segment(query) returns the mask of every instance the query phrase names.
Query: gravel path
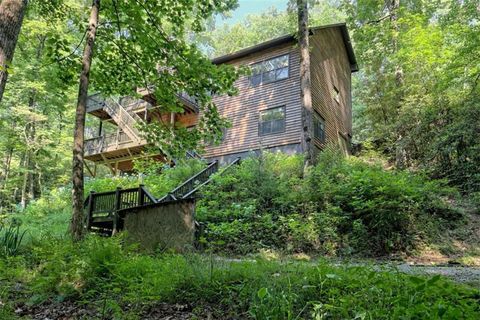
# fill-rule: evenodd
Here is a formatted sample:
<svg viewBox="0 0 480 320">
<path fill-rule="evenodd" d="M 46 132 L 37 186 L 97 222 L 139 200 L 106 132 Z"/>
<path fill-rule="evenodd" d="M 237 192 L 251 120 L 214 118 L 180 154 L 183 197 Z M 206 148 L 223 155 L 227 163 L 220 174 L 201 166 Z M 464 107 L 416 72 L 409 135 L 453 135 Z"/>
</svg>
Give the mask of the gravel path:
<svg viewBox="0 0 480 320">
<path fill-rule="evenodd" d="M 480 288 L 480 268 L 473 267 L 451 266 L 424 266 L 405 264 L 401 264 L 395 267 L 401 272 L 412 274 L 435 275 L 439 274 L 450 278 L 455 281 L 464 283 L 468 283 L 476 285 Z"/>
</svg>

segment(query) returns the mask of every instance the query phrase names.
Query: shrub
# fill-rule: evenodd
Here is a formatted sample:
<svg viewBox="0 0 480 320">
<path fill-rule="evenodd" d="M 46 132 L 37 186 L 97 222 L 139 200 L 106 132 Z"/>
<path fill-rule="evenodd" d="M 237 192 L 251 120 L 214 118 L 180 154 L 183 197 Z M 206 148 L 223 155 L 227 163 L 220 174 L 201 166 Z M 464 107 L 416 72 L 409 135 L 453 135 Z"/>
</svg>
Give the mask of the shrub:
<svg viewBox="0 0 480 320">
<path fill-rule="evenodd" d="M 198 204 L 197 219 L 208 224 L 205 236 L 213 245 L 214 250 L 237 253 L 253 252 L 261 248 L 279 249 L 289 252 L 307 251 L 334 254 L 348 252 L 379 255 L 411 251 L 422 241 L 427 241 L 428 227 L 434 225 L 427 222 L 435 219 L 454 221 L 460 217 L 460 213 L 452 208 L 447 199 L 456 195 L 456 191 L 448 187 L 444 181 L 431 181 L 420 173 L 384 169 L 381 165 L 354 158 L 345 158 L 333 149 L 321 153 L 315 166 L 307 170 L 303 178 L 303 161 L 301 157 L 282 154 L 262 153 L 259 157 L 246 159 L 236 168 L 215 177 L 214 182 L 202 191 L 204 197 Z"/>
</svg>

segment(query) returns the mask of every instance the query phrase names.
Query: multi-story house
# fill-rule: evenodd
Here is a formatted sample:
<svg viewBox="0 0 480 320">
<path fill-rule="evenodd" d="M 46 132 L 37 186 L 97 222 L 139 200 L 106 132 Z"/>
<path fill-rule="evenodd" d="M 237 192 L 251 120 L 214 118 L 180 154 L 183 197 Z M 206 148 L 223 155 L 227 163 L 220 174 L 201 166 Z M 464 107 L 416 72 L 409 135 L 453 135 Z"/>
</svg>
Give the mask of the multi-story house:
<svg viewBox="0 0 480 320">
<path fill-rule="evenodd" d="M 228 162 L 234 158 L 243 157 L 258 149 L 277 150 L 288 153 L 301 153 L 306 151 L 302 140 L 303 128 L 300 77 L 300 52 L 294 35 L 287 35 L 211 60 L 216 64 L 246 65 L 252 68 L 252 75 L 240 77 L 235 84 L 239 92 L 237 96 L 222 96 L 214 97 L 214 101 L 221 115 L 229 120 L 232 126 L 224 131 L 224 137 L 219 145 L 207 145 L 202 156 L 207 159 Z M 348 154 L 352 133 L 351 73 L 359 70 L 345 23 L 310 28 L 311 89 L 313 137 L 309 143 L 314 150 L 320 150 L 328 143 L 336 143 Z M 132 160 L 141 157 L 147 143 L 136 127 L 136 122 L 161 120 L 176 122 L 188 127 L 193 126 L 197 123 L 199 111 L 194 101 L 184 94 L 177 97 L 185 104 L 185 112 L 181 114 L 162 114 L 150 104 L 157 101 L 145 94 L 142 101 L 123 99 L 118 102 L 112 99 L 98 101 L 98 97 L 90 97 L 87 112 L 101 120 L 99 130 L 94 133 L 89 132 L 91 137 L 85 141 L 85 159 L 92 161 L 96 164 L 106 164 L 114 172 L 132 170 Z M 109 133 L 101 127 L 113 125 L 114 130 Z M 160 153 L 156 158 L 163 161 Z"/>
</svg>

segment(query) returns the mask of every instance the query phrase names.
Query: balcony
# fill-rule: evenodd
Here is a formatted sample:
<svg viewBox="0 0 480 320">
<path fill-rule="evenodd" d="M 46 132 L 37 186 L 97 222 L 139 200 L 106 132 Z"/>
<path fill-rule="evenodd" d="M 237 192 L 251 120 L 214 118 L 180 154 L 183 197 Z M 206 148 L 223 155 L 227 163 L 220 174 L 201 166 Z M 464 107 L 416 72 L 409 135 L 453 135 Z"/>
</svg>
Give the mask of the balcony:
<svg viewBox="0 0 480 320">
<path fill-rule="evenodd" d="M 142 139 L 138 141 L 133 140 L 124 132 L 120 130 L 116 133 L 108 134 L 104 134 L 100 136 L 93 137 L 85 140 L 84 147 L 84 158 L 95 162 L 112 160 L 121 158 L 132 157 L 141 153 L 147 144 L 146 140 Z"/>
</svg>

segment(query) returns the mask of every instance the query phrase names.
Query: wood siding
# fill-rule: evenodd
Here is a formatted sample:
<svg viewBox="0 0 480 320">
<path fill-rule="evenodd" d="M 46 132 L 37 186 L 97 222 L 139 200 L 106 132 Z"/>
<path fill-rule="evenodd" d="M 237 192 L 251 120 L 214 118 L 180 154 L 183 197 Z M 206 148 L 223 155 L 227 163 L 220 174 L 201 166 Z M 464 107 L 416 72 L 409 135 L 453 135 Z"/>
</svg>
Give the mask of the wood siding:
<svg viewBox="0 0 480 320">
<path fill-rule="evenodd" d="M 311 67 L 312 95 L 313 107 L 325 121 L 326 143 L 332 143 L 339 144 L 342 134 L 349 144 L 352 133 L 352 112 L 351 89 L 351 72 L 349 60 L 345 49 L 345 45 L 339 28 L 329 28 L 327 29 L 318 30 L 310 37 L 311 53 Z M 335 100 L 333 95 L 334 85 L 339 91 L 339 103 Z M 319 140 L 314 139 L 315 146 L 321 148 L 324 146 Z"/>
<path fill-rule="evenodd" d="M 301 107 L 299 73 L 299 51 L 291 43 L 278 47 L 256 53 L 246 57 L 229 62 L 234 66 L 248 65 L 289 53 L 289 78 L 252 87 L 248 76 L 244 76 L 237 80 L 235 84 L 239 91 L 238 96 L 220 96 L 214 98 L 220 114 L 231 122 L 232 127 L 227 129 L 223 141 L 219 146 L 206 146 L 205 157 L 210 158 L 264 148 L 299 143 L 301 138 Z M 258 125 L 260 111 L 279 106 L 285 106 L 286 114 L 285 132 L 259 136 Z"/>
</svg>

